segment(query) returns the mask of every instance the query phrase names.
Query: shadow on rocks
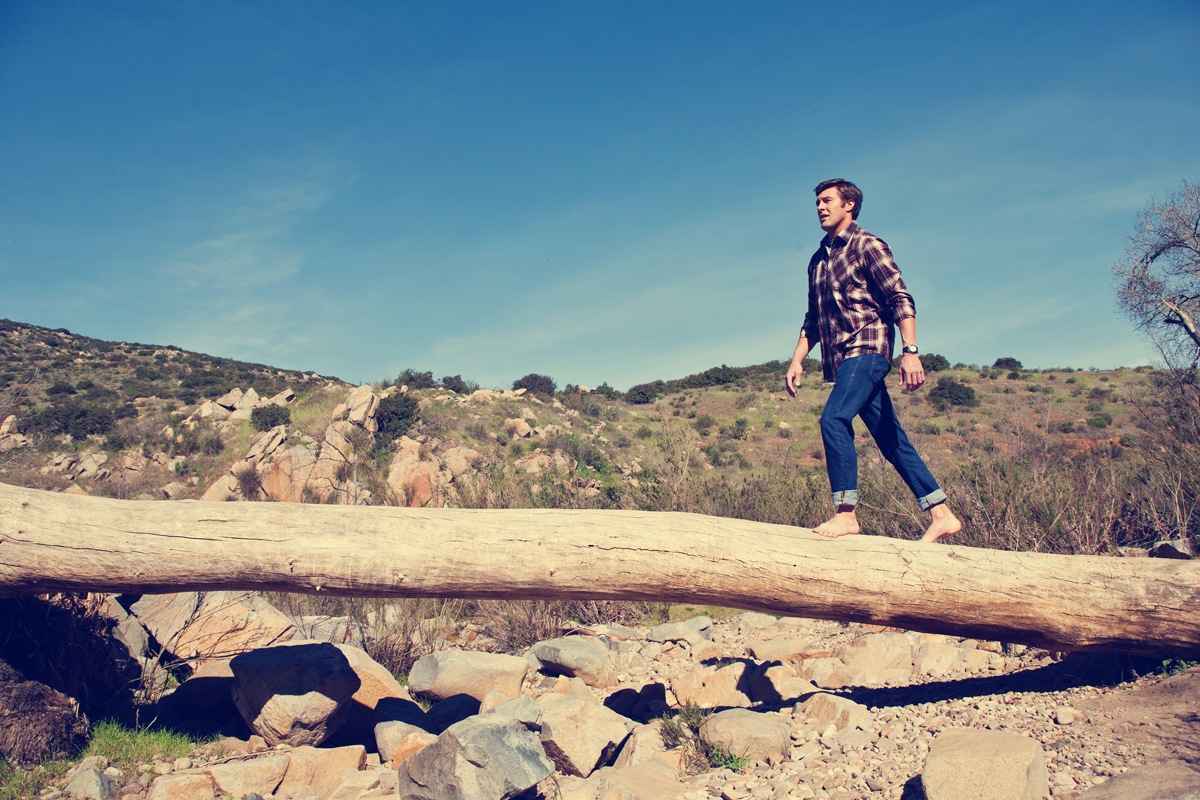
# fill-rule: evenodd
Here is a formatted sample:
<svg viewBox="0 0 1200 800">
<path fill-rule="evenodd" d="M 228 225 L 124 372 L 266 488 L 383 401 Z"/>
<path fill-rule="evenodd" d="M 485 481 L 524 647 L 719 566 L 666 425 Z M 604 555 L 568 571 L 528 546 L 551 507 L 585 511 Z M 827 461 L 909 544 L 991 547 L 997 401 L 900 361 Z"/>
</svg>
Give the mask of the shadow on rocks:
<svg viewBox="0 0 1200 800">
<path fill-rule="evenodd" d="M 903 706 L 1009 693 L 1050 692 L 1086 686 L 1110 686 L 1132 680 L 1155 671 L 1163 660 L 1125 655 L 1082 653 L 1071 653 L 1061 661 L 1039 667 L 1001 675 L 959 679 L 895 687 L 850 688 L 849 695 L 856 702 L 876 708 Z"/>
</svg>

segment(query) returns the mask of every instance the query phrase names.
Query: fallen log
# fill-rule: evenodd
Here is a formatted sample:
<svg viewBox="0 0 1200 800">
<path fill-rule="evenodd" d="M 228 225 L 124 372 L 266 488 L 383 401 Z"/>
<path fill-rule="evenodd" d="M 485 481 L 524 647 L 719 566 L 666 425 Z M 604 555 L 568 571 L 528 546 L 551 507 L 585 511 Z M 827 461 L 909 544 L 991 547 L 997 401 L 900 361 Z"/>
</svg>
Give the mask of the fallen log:
<svg viewBox="0 0 1200 800">
<path fill-rule="evenodd" d="M 1092 651 L 1178 657 L 1200 655 L 1200 562 L 1019 553 L 860 535 L 829 540 L 806 529 L 690 514 L 623 511 L 414 509 L 273 503 L 137 502 L 68 495 L 0 485 L 0 597 L 53 592 L 160 593 L 197 590 L 263 590 L 340 596 L 646 600 L 718 605 L 776 614 L 890 626 L 912 630 L 1026 644 L 1058 651 Z"/>
</svg>

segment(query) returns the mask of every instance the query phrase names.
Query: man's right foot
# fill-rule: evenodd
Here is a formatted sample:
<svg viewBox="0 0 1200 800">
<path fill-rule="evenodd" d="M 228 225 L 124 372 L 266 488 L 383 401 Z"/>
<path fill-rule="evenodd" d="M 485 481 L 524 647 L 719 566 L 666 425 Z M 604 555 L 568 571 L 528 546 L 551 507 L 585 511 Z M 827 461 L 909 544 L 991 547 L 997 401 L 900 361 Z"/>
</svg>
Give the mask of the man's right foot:
<svg viewBox="0 0 1200 800">
<path fill-rule="evenodd" d="M 860 528 L 854 512 L 839 512 L 830 520 L 812 529 L 818 534 L 827 538 L 835 538 L 847 535 L 860 534 Z"/>
<path fill-rule="evenodd" d="M 933 516 L 933 520 L 920 541 L 925 542 L 935 542 L 941 538 L 956 533 L 961 530 L 961 523 L 953 514 L 944 502 L 931 508 L 930 511 Z"/>
</svg>

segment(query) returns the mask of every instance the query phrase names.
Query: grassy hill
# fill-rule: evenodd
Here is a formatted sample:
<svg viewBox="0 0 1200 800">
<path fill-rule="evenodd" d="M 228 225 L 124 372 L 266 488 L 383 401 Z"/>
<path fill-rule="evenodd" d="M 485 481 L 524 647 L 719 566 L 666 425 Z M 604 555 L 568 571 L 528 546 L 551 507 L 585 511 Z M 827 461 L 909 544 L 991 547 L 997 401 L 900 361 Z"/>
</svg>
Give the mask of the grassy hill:
<svg viewBox="0 0 1200 800">
<path fill-rule="evenodd" d="M 608 388 L 498 397 L 484 405 L 466 401 L 473 384 L 410 370 L 400 376 L 419 405 L 418 419 L 407 435 L 431 458 L 453 446 L 471 448 L 482 456 L 448 502 L 477 507 L 549 506 L 680 510 L 805 526 L 816 525 L 830 513 L 818 419 L 828 392 L 813 361 L 795 400 L 782 392 L 783 361 L 739 368 L 722 365 L 690 377 L 646 383 L 621 393 Z M 1147 368 L 1114 371 L 1026 370 L 1009 358 L 999 368 L 957 364 L 935 357 L 926 366 L 942 366 L 917 393 L 891 392 L 906 428 L 967 525 L 959 541 L 988 547 L 1095 553 L 1193 532 L 1196 501 L 1189 436 L 1173 435 L 1178 447 L 1163 449 L 1163 414 L 1173 406 L 1163 375 Z M 191 427 L 178 424 L 202 402 L 239 387 L 265 397 L 289 387 L 295 391 L 288 441 L 319 441 L 351 387 L 333 378 L 202 355 L 170 347 L 111 342 L 0 320 L 0 378 L 8 408 L 29 445 L 3 453 L 2 479 L 10 483 L 123 497 L 159 497 L 166 482 L 183 483 L 175 498 L 197 497 L 244 455 L 255 432 L 249 422 L 205 420 Z M 924 521 L 911 496 L 865 435 L 859 439 L 861 518 L 866 532 L 909 538 L 919 535 Z M 364 442 L 358 462 L 372 480 L 371 503 L 404 502 L 386 488 L 395 442 Z M 138 467 L 117 478 L 77 478 L 58 468 L 66 459 L 93 451 Z M 508 428 L 519 417 L 541 433 L 515 439 Z M 1175 431 L 1189 431 L 1194 415 Z"/>
</svg>

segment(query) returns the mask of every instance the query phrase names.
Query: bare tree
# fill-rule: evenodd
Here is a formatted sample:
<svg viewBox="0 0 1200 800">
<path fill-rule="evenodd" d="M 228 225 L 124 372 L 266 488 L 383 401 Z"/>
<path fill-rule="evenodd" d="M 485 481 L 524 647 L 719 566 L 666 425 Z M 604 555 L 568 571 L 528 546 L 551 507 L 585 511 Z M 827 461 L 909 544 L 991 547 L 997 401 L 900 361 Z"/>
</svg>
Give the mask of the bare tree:
<svg viewBox="0 0 1200 800">
<path fill-rule="evenodd" d="M 1125 259 L 1113 266 L 1119 309 L 1142 331 L 1147 334 L 1159 349 L 1169 367 L 1195 367 L 1200 359 L 1200 331 L 1197 326 L 1200 315 L 1200 184 L 1185 180 L 1179 192 L 1169 194 L 1163 203 L 1152 197 L 1144 210 L 1139 213 L 1134 233 L 1128 237 Z"/>
</svg>

